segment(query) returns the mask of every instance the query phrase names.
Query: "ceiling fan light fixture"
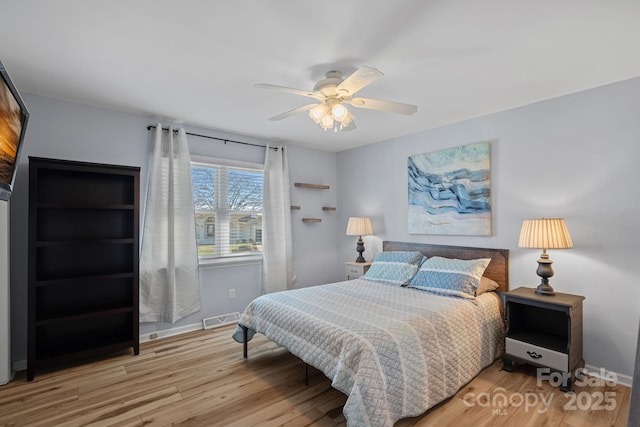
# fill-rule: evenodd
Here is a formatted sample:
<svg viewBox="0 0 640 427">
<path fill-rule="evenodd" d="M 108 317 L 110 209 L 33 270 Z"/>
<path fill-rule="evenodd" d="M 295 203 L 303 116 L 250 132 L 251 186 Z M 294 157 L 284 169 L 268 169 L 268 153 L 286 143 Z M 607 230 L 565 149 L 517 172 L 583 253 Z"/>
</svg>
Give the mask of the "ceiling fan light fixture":
<svg viewBox="0 0 640 427">
<path fill-rule="evenodd" d="M 341 130 L 347 127 L 352 123 L 354 118 L 352 114 L 349 112 L 348 111 L 344 118 L 341 122 L 341 127 L 340 125 Z"/>
<path fill-rule="evenodd" d="M 326 116 L 329 114 L 328 107 L 326 104 L 318 104 L 309 110 L 309 115 L 312 120 L 314 120 L 315 123 L 320 124 L 321 120 Z"/>
<path fill-rule="evenodd" d="M 344 79 L 341 71 L 330 71 L 325 74 L 326 78 L 316 83 L 312 91 L 262 83 L 255 85 L 262 88 L 272 89 L 312 98 L 317 102 L 302 106 L 270 118 L 269 120 L 278 121 L 297 113 L 307 111 L 310 118 L 325 130 L 333 128 L 335 132 L 339 130 L 352 130 L 356 129 L 354 117 L 348 109 L 345 104 L 358 108 L 390 112 L 408 115 L 414 114 L 417 110 L 417 106 L 409 104 L 368 98 L 352 98 L 357 92 L 385 74 L 374 68 L 366 66 L 362 66 Z"/>
<path fill-rule="evenodd" d="M 328 114 L 324 116 L 323 116 L 319 123 L 321 127 L 325 130 L 331 129 L 334 125 L 334 120 L 332 116 Z"/>
<path fill-rule="evenodd" d="M 341 103 L 337 103 L 332 106 L 331 111 L 334 120 L 341 122 L 346 119 L 346 118 L 349 114 L 349 112 L 345 106 Z"/>
<path fill-rule="evenodd" d="M 340 102 L 336 100 L 331 100 L 317 105 L 309 109 L 309 117 L 324 130 L 334 129 L 335 132 L 347 128 L 353 121 L 353 116 L 346 107 Z"/>
</svg>

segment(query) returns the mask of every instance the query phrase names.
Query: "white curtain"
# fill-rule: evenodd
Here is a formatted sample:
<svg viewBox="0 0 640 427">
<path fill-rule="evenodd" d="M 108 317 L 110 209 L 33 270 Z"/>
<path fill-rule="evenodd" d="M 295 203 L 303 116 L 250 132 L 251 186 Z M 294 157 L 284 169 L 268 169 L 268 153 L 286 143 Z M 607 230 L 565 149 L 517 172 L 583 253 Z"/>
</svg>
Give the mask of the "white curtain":
<svg viewBox="0 0 640 427">
<path fill-rule="evenodd" d="M 173 128 L 166 132 L 159 123 L 156 128 L 155 141 L 147 195 L 140 261 L 140 322 L 173 322 L 192 313 L 201 310 L 198 259 L 195 231 L 195 219 L 191 175 L 191 167 L 185 129 L 179 128 L 175 136 Z"/>
<path fill-rule="evenodd" d="M 293 264 L 293 252 L 291 234 L 290 191 L 288 165 L 286 152 L 282 146 L 273 147 L 267 144 L 265 159 L 265 166 L 263 204 L 263 261 L 262 294 L 294 288 L 297 280 Z"/>
</svg>

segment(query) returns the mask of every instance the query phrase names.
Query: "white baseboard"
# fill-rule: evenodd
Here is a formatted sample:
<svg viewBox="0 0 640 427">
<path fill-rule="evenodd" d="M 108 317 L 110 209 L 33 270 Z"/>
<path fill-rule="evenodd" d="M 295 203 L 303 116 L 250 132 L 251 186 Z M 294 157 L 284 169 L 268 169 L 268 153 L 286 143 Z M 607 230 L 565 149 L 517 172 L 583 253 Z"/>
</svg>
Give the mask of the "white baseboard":
<svg viewBox="0 0 640 427">
<path fill-rule="evenodd" d="M 633 379 L 632 376 L 622 374 L 602 368 L 597 367 L 592 365 L 586 364 L 585 368 L 590 376 L 593 376 L 605 380 L 615 378 L 615 383 L 631 388 Z"/>
<path fill-rule="evenodd" d="M 13 373 L 12 374 L 12 379 L 14 375 L 14 373 L 19 371 L 26 370 L 27 368 L 27 361 L 25 360 L 17 360 L 19 361 L 14 361 L 12 364 Z"/>
<path fill-rule="evenodd" d="M 186 333 L 204 329 L 203 328 L 203 324 L 201 323 L 196 323 L 168 329 L 142 334 L 139 337 L 140 343 L 143 343 L 151 341 L 162 338 L 165 338 Z"/>
</svg>

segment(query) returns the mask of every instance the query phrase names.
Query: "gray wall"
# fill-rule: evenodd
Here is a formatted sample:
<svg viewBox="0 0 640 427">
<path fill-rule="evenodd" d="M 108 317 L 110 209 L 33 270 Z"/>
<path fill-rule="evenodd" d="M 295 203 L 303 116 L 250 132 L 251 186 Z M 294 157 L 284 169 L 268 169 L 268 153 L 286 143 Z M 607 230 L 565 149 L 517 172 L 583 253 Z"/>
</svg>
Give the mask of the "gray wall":
<svg viewBox="0 0 640 427">
<path fill-rule="evenodd" d="M 158 119 L 26 94 L 22 94 L 31 114 L 11 203 L 11 345 L 13 362 L 26 359 L 27 285 L 27 264 L 28 156 L 34 156 L 93 162 L 141 166 L 141 203 L 144 210 L 151 152 L 151 133 L 145 127 L 156 123 Z M 338 280 L 337 257 L 336 213 L 328 214 L 321 212 L 322 203 L 336 205 L 336 153 L 287 146 L 290 169 L 291 181 L 310 181 L 331 185 L 331 190 L 318 193 L 298 193 L 292 189 L 292 202 L 303 206 L 303 210 L 295 214 L 292 233 L 296 252 L 294 261 L 301 286 Z M 261 262 L 245 264 L 203 268 L 200 273 L 203 304 L 203 310 L 174 323 L 141 323 L 141 333 L 145 333 L 197 323 L 204 317 L 237 311 L 242 312 L 249 302 L 260 294 Z M 188 137 L 191 154 L 260 163 L 264 161 L 264 149 L 194 137 Z M 235 140 L 265 144 L 263 140 L 186 126 L 187 131 Z M 299 221 L 302 213 L 315 216 L 322 215 L 323 223 L 310 226 Z M 236 299 L 229 299 L 228 288 L 236 288 Z"/>
<path fill-rule="evenodd" d="M 555 274 L 551 281 L 557 291 L 584 295 L 584 356 L 587 364 L 606 368 L 627 375 L 632 375 L 640 310 L 640 261 L 640 228 L 637 214 L 640 209 L 640 199 L 634 189 L 640 180 L 640 77 L 631 80 L 507 111 L 340 153 L 337 158 L 339 222 L 344 224 L 349 215 L 367 215 L 372 217 L 375 235 L 365 239 L 369 258 L 379 249 L 381 239 L 472 246 L 511 248 L 511 287 L 537 286 L 539 279 L 535 272 L 540 250 L 517 248 L 517 242 L 523 218 L 565 217 L 574 243 L 573 250 L 550 250 Z M 482 141 L 491 141 L 493 237 L 410 235 L 407 230 L 407 156 Z M 340 259 L 350 259 L 353 255 L 353 238 L 340 236 Z"/>
<path fill-rule="evenodd" d="M 348 216 L 371 215 L 376 235 L 365 237 L 367 260 L 374 255 L 383 239 L 474 246 L 511 248 L 511 287 L 536 285 L 537 250 L 516 248 L 522 219 L 554 215 L 565 217 L 574 241 L 574 249 L 551 251 L 555 272 L 552 282 L 558 291 L 585 295 L 584 341 L 586 362 L 628 375 L 632 374 L 640 312 L 638 278 L 640 273 L 639 250 L 640 231 L 636 217 L 640 202 L 633 189 L 640 177 L 637 165 L 640 153 L 640 78 L 336 154 L 288 145 L 291 180 L 331 185 L 331 190 L 291 189 L 291 204 L 303 206 L 300 212 L 292 212 L 295 262 L 301 287 L 343 279 L 343 261 L 355 259 L 355 238 L 344 235 Z M 27 156 L 36 156 L 141 166 L 145 184 L 151 148 L 147 125 L 156 123 L 151 118 L 24 94 L 32 115 L 11 206 L 11 287 L 12 361 L 23 360 L 26 354 L 27 244 Z M 492 141 L 493 237 L 481 237 L 408 235 L 406 158 L 411 155 L 481 141 Z M 146 324 L 140 329 L 145 332 L 196 323 L 203 317 L 242 310 L 259 293 L 261 268 L 258 264 L 203 269 L 200 273 L 205 309 L 174 324 Z M 261 163 L 264 150 L 190 137 L 189 142 L 192 153 Z M 189 128 L 210 135 L 252 141 L 248 138 Z M 322 217 L 321 224 L 302 224 L 301 217 Z M 227 288 L 235 287 L 238 298 L 229 301 Z M 337 212 L 322 212 L 324 205 L 338 206 Z"/>
</svg>

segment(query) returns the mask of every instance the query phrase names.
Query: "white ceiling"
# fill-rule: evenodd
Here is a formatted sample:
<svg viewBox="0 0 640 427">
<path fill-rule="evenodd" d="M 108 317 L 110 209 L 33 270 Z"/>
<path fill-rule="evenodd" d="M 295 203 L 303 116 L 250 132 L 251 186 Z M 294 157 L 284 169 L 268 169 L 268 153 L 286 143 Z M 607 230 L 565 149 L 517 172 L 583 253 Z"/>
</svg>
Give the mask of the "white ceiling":
<svg viewBox="0 0 640 427">
<path fill-rule="evenodd" d="M 319 2 L 284 0 L 91 0 L 3 0 L 0 6 L 0 57 L 20 91 L 148 115 L 158 118 L 332 151 L 339 151 L 635 77 L 640 76 L 640 0 L 326 0 Z M 310 98 L 256 88 L 254 83 L 268 83 L 310 90 L 329 70 L 336 69 L 347 75 L 363 64 L 377 68 L 386 75 L 358 92 L 359 96 L 416 104 L 419 112 L 411 116 L 352 108 L 358 128 L 351 132 L 325 132 L 304 113 L 274 123 L 267 118 L 308 103 Z"/>
</svg>

